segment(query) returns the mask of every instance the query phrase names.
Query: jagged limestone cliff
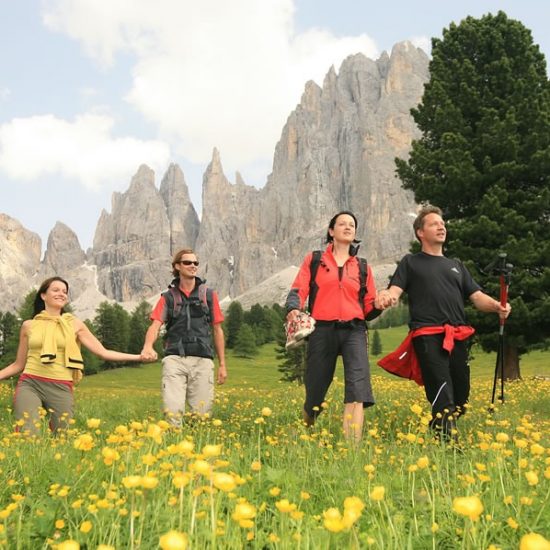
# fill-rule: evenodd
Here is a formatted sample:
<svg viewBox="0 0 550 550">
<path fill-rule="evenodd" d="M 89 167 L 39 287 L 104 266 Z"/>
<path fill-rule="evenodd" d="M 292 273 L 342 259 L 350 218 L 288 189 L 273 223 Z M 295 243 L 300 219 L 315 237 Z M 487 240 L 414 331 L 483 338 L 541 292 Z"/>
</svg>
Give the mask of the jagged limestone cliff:
<svg viewBox="0 0 550 550">
<path fill-rule="evenodd" d="M 170 281 L 170 260 L 175 250 L 185 246 L 195 247 L 201 258 L 201 272 L 223 297 L 239 296 L 292 265 L 299 265 L 306 251 L 322 247 L 328 221 L 338 210 L 351 209 L 359 219 L 358 235 L 363 241 L 361 254 L 367 256 L 372 265 L 391 264 L 408 249 L 415 206 L 411 194 L 403 190 L 395 176 L 395 157 L 406 157 L 412 140 L 419 135 L 409 112 L 420 100 L 428 74 L 428 58 L 422 51 L 405 42 L 395 46 L 389 56 L 385 52 L 376 62 L 360 54 L 348 57 L 337 72 L 331 67 L 321 87 L 312 82 L 307 83 L 300 102 L 288 118 L 274 154 L 273 170 L 262 189 L 247 185 L 238 173 L 234 184 L 223 173 L 221 154 L 215 149 L 203 179 L 203 212 L 201 221 L 191 203 L 183 172 L 177 165 L 170 165 L 157 190 L 154 172 L 146 166 L 140 167 L 126 192 L 113 194 L 111 212 L 101 212 L 92 247 L 85 261 L 76 236 L 63 224 L 57 224 L 50 236 L 43 264 L 39 270 L 40 238 L 13 228 L 13 222 L 0 217 L 0 243 L 5 243 L 0 251 L 0 259 L 5 257 L 11 268 L 0 272 L 0 295 L 14 301 L 24 286 L 54 272 L 73 278 L 72 295 L 78 305 L 79 296 L 86 295 L 87 309 L 93 300 L 110 299 L 135 302 L 158 294 Z"/>
</svg>

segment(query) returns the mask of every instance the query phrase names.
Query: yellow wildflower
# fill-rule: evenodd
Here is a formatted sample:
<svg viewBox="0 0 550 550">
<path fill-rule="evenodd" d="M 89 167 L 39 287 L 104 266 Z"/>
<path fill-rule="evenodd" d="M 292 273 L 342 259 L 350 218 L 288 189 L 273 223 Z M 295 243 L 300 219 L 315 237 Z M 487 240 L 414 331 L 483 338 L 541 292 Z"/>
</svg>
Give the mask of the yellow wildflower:
<svg viewBox="0 0 550 550">
<path fill-rule="evenodd" d="M 80 531 L 85 534 L 90 532 L 93 526 L 92 522 L 87 520 L 85 521 L 83 521 L 80 526 Z"/>
<path fill-rule="evenodd" d="M 429 459 L 427 456 L 423 456 L 418 459 L 416 465 L 417 463 L 418 468 L 423 469 L 429 466 Z"/>
<path fill-rule="evenodd" d="M 469 517 L 473 521 L 477 521 L 484 509 L 483 505 L 479 497 L 475 496 L 469 497 L 456 497 L 453 501 L 453 512 Z"/>
<path fill-rule="evenodd" d="M 274 504 L 276 505 L 276 506 L 278 510 L 282 513 L 289 513 L 296 509 L 297 508 L 296 504 L 292 503 L 290 503 L 288 499 L 282 499 Z"/>
<path fill-rule="evenodd" d="M 188 546 L 188 539 L 186 534 L 173 530 L 171 530 L 160 537 L 159 545 L 162 550 L 185 550 Z"/>
<path fill-rule="evenodd" d="M 74 448 L 78 450 L 84 451 L 86 452 L 91 450 L 94 446 L 94 441 L 91 435 L 86 433 L 79 436 L 73 443 Z"/>
<path fill-rule="evenodd" d="M 87 420 L 87 425 L 88 429 L 96 429 L 100 426 L 101 422 L 101 420 L 96 418 L 91 418 Z"/>
<path fill-rule="evenodd" d="M 323 512 L 324 522 L 324 527 L 328 530 L 332 532 L 338 532 L 342 531 L 345 527 L 340 511 L 336 508 L 333 507 Z"/>
<path fill-rule="evenodd" d="M 519 550 L 550 550 L 550 541 L 545 538 L 541 535 L 536 533 L 528 533 L 521 538 L 520 543 Z"/>
<path fill-rule="evenodd" d="M 235 489 L 237 484 L 235 478 L 231 474 L 225 473 L 214 473 L 212 481 L 214 486 L 219 489 L 225 492 L 229 492 Z"/>
<path fill-rule="evenodd" d="M 385 493 L 385 487 L 381 486 L 375 486 L 370 493 L 370 499 L 376 501 L 380 501 L 384 499 Z"/>
</svg>

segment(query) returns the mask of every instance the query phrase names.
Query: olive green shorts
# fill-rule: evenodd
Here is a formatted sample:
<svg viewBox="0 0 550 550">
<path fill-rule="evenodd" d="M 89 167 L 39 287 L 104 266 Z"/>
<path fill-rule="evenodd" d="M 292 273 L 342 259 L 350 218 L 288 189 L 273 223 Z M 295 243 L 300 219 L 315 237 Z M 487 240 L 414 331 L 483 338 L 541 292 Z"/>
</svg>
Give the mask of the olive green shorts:
<svg viewBox="0 0 550 550">
<path fill-rule="evenodd" d="M 33 434 L 39 433 L 41 426 L 41 417 L 45 416 L 41 409 L 49 412 L 49 428 L 54 432 L 60 429 L 66 429 L 73 416 L 74 406 L 73 383 L 68 381 L 56 381 L 23 375 L 19 378 L 14 397 L 14 411 L 17 422 L 18 431 L 27 431 Z"/>
</svg>

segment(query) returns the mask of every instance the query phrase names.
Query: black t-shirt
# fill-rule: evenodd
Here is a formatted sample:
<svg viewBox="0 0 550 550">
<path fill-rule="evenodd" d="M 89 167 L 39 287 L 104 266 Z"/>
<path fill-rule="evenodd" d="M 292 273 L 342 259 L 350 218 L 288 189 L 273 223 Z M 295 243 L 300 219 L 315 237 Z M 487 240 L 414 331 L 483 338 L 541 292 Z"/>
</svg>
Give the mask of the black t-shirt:
<svg viewBox="0 0 550 550">
<path fill-rule="evenodd" d="M 437 326 L 448 324 L 455 326 L 467 324 L 464 307 L 464 301 L 481 288 L 473 279 L 467 269 L 460 261 L 440 256 L 435 256 L 421 252 L 413 255 L 409 253 L 401 260 L 391 280 L 391 284 L 399 287 L 408 294 L 409 306 L 411 320 L 409 325 L 412 329 L 428 326 Z"/>
</svg>

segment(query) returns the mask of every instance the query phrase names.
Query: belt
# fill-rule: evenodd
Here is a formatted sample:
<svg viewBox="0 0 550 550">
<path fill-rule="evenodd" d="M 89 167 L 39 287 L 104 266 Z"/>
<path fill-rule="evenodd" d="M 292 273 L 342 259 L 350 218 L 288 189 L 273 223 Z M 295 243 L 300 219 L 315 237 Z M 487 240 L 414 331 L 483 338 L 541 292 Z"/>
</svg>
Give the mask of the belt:
<svg viewBox="0 0 550 550">
<path fill-rule="evenodd" d="M 344 329 L 365 328 L 365 321 L 361 319 L 346 320 L 348 321 L 336 320 L 327 321 L 325 320 L 316 320 L 316 327 L 332 327 L 338 329 Z"/>
</svg>

